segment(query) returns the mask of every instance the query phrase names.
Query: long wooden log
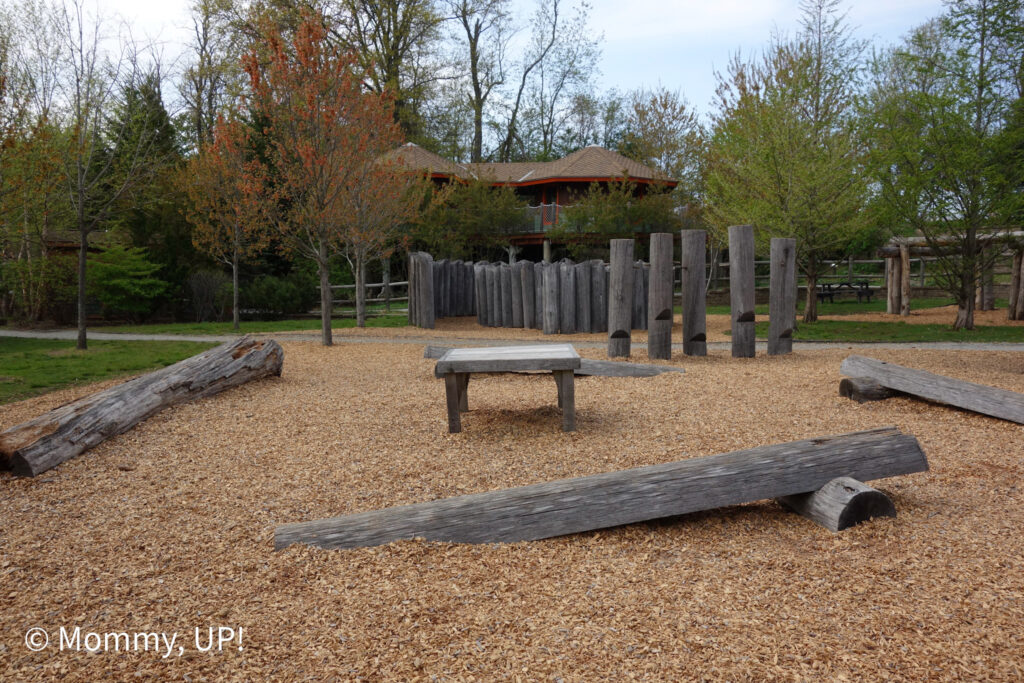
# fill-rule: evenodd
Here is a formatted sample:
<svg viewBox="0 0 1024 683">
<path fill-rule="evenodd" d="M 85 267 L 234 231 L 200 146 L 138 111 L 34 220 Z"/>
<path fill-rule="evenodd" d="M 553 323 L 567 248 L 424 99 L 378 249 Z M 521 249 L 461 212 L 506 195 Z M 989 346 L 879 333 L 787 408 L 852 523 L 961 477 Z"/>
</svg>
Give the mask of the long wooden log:
<svg viewBox="0 0 1024 683">
<path fill-rule="evenodd" d="M 730 292 L 732 357 L 755 357 L 755 309 L 754 236 L 753 227 L 749 225 L 741 225 L 728 227 L 730 260 Z"/>
<path fill-rule="evenodd" d="M 682 461 L 470 495 L 281 526 L 275 530 L 275 548 L 280 549 L 299 542 L 326 548 L 348 548 L 379 545 L 403 539 L 423 538 L 427 540 L 468 543 L 511 542 L 540 539 L 813 491 L 842 475 L 864 481 L 927 470 L 927 460 L 916 439 L 891 427 L 880 429 L 769 446 Z"/>
<path fill-rule="evenodd" d="M 814 492 L 781 497 L 777 499 L 780 504 L 834 532 L 837 532 L 877 517 L 896 517 L 896 510 L 890 498 L 882 492 L 872 488 L 850 477 L 839 477 L 828 482 L 821 488 Z"/>
<path fill-rule="evenodd" d="M 631 349 L 631 335 L 633 284 L 634 269 L 633 264 L 634 239 L 612 239 L 610 243 L 610 263 L 608 301 L 608 357 L 629 357 Z"/>
<path fill-rule="evenodd" d="M 861 356 L 854 355 L 847 358 L 841 363 L 841 373 L 848 376 L 868 378 L 890 389 L 928 400 L 1018 423 L 1024 425 L 1024 394 L 947 377 Z"/>
<path fill-rule="evenodd" d="M 0 466 L 22 476 L 36 476 L 72 458 L 112 436 L 122 433 L 166 407 L 212 395 L 255 379 L 281 373 L 284 353 L 280 346 L 272 340 L 258 341 L 244 336 L 237 341 L 226 343 L 174 364 L 72 402 L 0 433 Z"/>
<path fill-rule="evenodd" d="M 683 354 L 693 356 L 707 356 L 706 333 L 706 282 L 705 278 L 706 260 L 706 232 L 702 230 L 682 230 L 681 235 L 681 254 L 682 272 L 681 277 L 683 317 L 682 329 L 683 337 Z"/>
<path fill-rule="evenodd" d="M 659 359 L 671 359 L 671 334 L 673 322 L 673 264 L 674 242 L 672 233 L 655 233 L 650 236 L 650 268 L 648 298 L 648 357 Z"/>
<path fill-rule="evenodd" d="M 770 252 L 769 333 L 767 351 L 768 355 L 779 355 L 792 353 L 793 333 L 795 326 L 796 288 L 796 277 L 795 258 L 796 240 L 791 238 L 772 238 L 770 242 Z"/>
</svg>

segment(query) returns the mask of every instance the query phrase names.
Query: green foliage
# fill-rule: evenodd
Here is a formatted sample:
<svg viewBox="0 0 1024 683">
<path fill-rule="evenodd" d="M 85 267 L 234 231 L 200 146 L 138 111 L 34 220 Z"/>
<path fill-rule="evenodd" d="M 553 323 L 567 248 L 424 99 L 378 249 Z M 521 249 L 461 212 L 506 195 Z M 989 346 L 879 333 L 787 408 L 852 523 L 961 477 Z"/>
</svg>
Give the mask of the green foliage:
<svg viewBox="0 0 1024 683">
<path fill-rule="evenodd" d="M 71 319 L 76 288 L 76 262 L 74 256 L 63 254 L 13 260 L 0 264 L 0 286 L 8 293 L 12 319 L 26 321 L 36 321 L 48 316 L 62 323 Z"/>
<path fill-rule="evenodd" d="M 472 259 L 476 253 L 505 243 L 507 233 L 521 229 L 524 223 L 532 220 L 525 210 L 526 202 L 518 197 L 512 188 L 505 186 L 494 186 L 485 180 L 473 180 L 464 183 L 456 182 L 433 188 L 413 229 L 414 242 L 438 258 L 451 258 Z"/>
<path fill-rule="evenodd" d="M 109 311 L 131 315 L 134 319 L 150 313 L 161 296 L 168 289 L 168 283 L 154 276 L 161 266 L 148 260 L 144 249 L 135 247 L 129 248 L 114 245 L 97 254 L 90 254 L 88 269 L 90 274 L 87 284 L 89 294 L 94 297 Z"/>
<path fill-rule="evenodd" d="M 310 309 L 317 298 L 317 282 L 308 282 L 300 275 L 281 278 L 269 275 L 261 275 L 247 285 L 243 286 L 240 293 L 241 305 L 246 317 L 261 320 L 275 319 L 285 315 L 304 313 Z"/>
</svg>

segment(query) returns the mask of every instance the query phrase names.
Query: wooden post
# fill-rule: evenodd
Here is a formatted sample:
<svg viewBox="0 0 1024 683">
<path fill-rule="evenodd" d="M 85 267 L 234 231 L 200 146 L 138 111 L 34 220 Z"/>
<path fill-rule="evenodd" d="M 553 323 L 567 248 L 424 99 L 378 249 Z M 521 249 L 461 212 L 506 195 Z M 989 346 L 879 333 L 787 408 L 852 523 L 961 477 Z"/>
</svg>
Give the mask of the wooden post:
<svg viewBox="0 0 1024 683">
<path fill-rule="evenodd" d="M 534 307 L 535 319 L 533 325 L 534 329 L 543 330 L 544 302 L 544 283 L 543 276 L 545 265 L 542 261 L 534 264 L 533 268 L 534 272 Z"/>
<path fill-rule="evenodd" d="M 417 281 L 416 268 L 416 262 L 417 258 L 416 254 L 409 252 L 407 256 L 408 269 L 407 286 L 408 297 L 407 318 L 409 326 L 418 326 L 418 321 L 416 309 Z"/>
<path fill-rule="evenodd" d="M 632 303 L 634 270 L 633 265 L 634 239 L 613 239 L 610 243 L 610 262 L 608 308 L 608 357 L 629 357 L 631 344 Z"/>
<path fill-rule="evenodd" d="M 501 309 L 501 326 L 508 328 L 512 328 L 512 287 L 511 268 L 508 264 L 502 263 L 499 269 L 500 277 Z"/>
<path fill-rule="evenodd" d="M 592 331 L 598 333 L 604 333 L 608 331 L 608 273 L 606 264 L 599 260 L 593 260 L 589 262 L 591 270 L 591 282 L 590 286 L 591 298 L 591 319 Z"/>
<path fill-rule="evenodd" d="M 576 326 L 577 332 L 586 333 L 592 332 L 591 305 L 591 290 L 590 263 L 585 261 L 574 265 L 576 290 Z"/>
<path fill-rule="evenodd" d="M 576 330 L 576 292 L 574 263 L 570 260 L 562 260 L 557 266 L 560 279 L 560 334 L 574 334 Z"/>
<path fill-rule="evenodd" d="M 523 290 L 522 273 L 525 262 L 518 262 L 510 267 L 511 290 L 511 326 L 514 328 L 524 328 L 524 313 Z"/>
<path fill-rule="evenodd" d="M 755 327 L 754 242 L 753 226 L 748 225 L 730 226 L 728 230 L 730 258 L 729 262 L 732 352 L 732 357 L 755 357 Z"/>
<path fill-rule="evenodd" d="M 653 233 L 650 238 L 650 260 L 648 306 L 648 354 L 649 358 L 671 359 L 671 335 L 673 320 L 673 291 L 674 287 L 673 266 L 674 242 L 672 233 Z"/>
<path fill-rule="evenodd" d="M 1020 294 L 1022 274 L 1022 264 L 1024 264 L 1024 251 L 1018 250 L 1013 253 L 1013 259 L 1011 269 L 1011 280 L 1007 313 L 1007 320 L 1017 320 L 1017 305 Z"/>
<path fill-rule="evenodd" d="M 926 284 L 926 258 L 922 255 L 919 259 L 920 262 L 919 267 L 919 287 L 924 288 Z"/>
<path fill-rule="evenodd" d="M 560 288 L 559 265 L 547 263 L 544 266 L 543 282 L 544 288 L 542 329 L 544 334 L 558 334 L 560 327 Z"/>
<path fill-rule="evenodd" d="M 683 354 L 691 356 L 703 356 L 707 355 L 706 335 L 706 232 L 702 230 L 682 230 L 681 235 L 681 269 Z"/>
<path fill-rule="evenodd" d="M 571 370 L 560 370 L 553 372 L 558 388 L 559 407 L 561 408 L 563 417 L 562 428 L 564 432 L 569 432 L 576 431 L 576 419 L 574 385 L 574 372 Z"/>
<path fill-rule="evenodd" d="M 894 315 L 900 315 L 902 306 L 901 293 L 902 283 L 901 259 L 898 256 L 888 259 L 890 263 L 890 283 L 888 293 L 887 311 Z"/>
<path fill-rule="evenodd" d="M 543 253 L 542 258 L 544 263 L 551 263 L 551 243 L 550 239 L 546 238 L 543 241 L 543 248 L 542 246 Z"/>
<path fill-rule="evenodd" d="M 1016 304 L 1016 314 L 1015 318 L 1018 320 L 1024 320 L 1024 263 L 1019 271 L 1020 275 L 1020 283 L 1018 288 L 1018 292 Z M 1018 252 L 1019 255 L 1022 252 Z"/>
<path fill-rule="evenodd" d="M 796 293 L 795 239 L 787 238 L 772 238 L 770 244 L 770 272 L 769 333 L 767 351 L 770 356 L 792 353 L 792 337 L 795 325 Z"/>
<path fill-rule="evenodd" d="M 535 299 L 534 265 L 531 261 L 525 260 L 517 263 L 517 267 L 519 270 L 519 278 L 521 286 L 521 298 L 523 322 L 523 327 L 528 328 L 536 328 Z"/>
<path fill-rule="evenodd" d="M 418 262 L 419 269 L 418 286 L 419 292 L 417 304 L 417 310 L 419 318 L 419 326 L 424 328 L 431 329 L 435 328 L 435 308 L 434 283 L 433 260 L 430 254 L 420 251 Z"/>
<path fill-rule="evenodd" d="M 647 330 L 647 276 L 649 271 L 644 262 L 640 260 L 634 261 L 634 283 L 631 319 L 631 325 L 632 329 L 643 330 Z"/>
<path fill-rule="evenodd" d="M 909 244 L 903 242 L 900 247 L 900 316 L 910 316 L 911 285 L 911 274 L 909 254 Z"/>
<path fill-rule="evenodd" d="M 448 259 L 441 259 L 433 263 L 433 267 L 435 286 L 435 314 L 436 318 L 442 318 L 447 316 L 447 296 L 448 290 L 447 269 Z"/>
<path fill-rule="evenodd" d="M 486 278 L 487 294 L 489 302 L 488 307 L 488 325 L 491 327 L 498 327 L 501 323 L 501 308 L 500 285 L 499 281 L 500 277 L 497 265 L 490 263 L 486 268 Z"/>
<path fill-rule="evenodd" d="M 852 284 L 854 280 L 854 258 L 851 254 L 848 258 L 848 274 L 847 281 Z"/>
<path fill-rule="evenodd" d="M 486 292 L 486 275 L 485 273 L 486 263 L 481 261 L 474 264 L 473 268 L 475 299 L 475 309 L 478 325 L 487 326 L 487 306 L 488 300 Z"/>
<path fill-rule="evenodd" d="M 896 510 L 890 498 L 883 493 L 849 477 L 840 477 L 830 481 L 814 492 L 776 498 L 782 505 L 832 531 L 837 532 L 877 517 L 896 517 Z"/>
</svg>

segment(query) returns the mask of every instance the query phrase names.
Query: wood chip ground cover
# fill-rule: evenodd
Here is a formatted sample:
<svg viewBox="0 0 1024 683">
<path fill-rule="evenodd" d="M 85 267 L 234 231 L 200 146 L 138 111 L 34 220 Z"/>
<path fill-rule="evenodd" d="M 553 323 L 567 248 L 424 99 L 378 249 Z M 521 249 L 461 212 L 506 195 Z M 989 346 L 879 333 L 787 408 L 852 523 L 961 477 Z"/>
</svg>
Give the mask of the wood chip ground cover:
<svg viewBox="0 0 1024 683">
<path fill-rule="evenodd" d="M 36 480 L 0 475 L 0 593 L 0 680 L 524 680 L 1019 680 L 1024 673 L 1024 427 L 906 398 L 859 405 L 837 395 L 840 362 L 851 351 L 836 349 L 735 361 L 725 352 L 671 361 L 688 370 L 645 379 L 585 378 L 577 379 L 578 432 L 562 434 L 550 378 L 510 376 L 474 378 L 463 433 L 447 434 L 443 387 L 417 345 L 340 344 L 286 343 L 284 375 L 164 412 Z M 686 458 L 893 423 L 917 436 L 929 457 L 931 472 L 875 482 L 893 497 L 899 514 L 834 535 L 770 501 L 538 542 L 470 546 L 410 541 L 361 550 L 271 549 L 277 524 Z M 1024 392 L 1024 357 L 1011 353 L 870 350 L 873 357 Z M 178 633 L 184 654 L 58 652 L 56 643 L 36 654 L 25 648 L 25 633 L 35 626 L 51 631 Z M 2 429 L 96 388 L 94 384 L 0 407 Z M 243 647 L 203 653 L 194 648 L 193 628 L 242 627 Z M 600 349 L 580 349 L 584 357 L 603 358 Z"/>
</svg>

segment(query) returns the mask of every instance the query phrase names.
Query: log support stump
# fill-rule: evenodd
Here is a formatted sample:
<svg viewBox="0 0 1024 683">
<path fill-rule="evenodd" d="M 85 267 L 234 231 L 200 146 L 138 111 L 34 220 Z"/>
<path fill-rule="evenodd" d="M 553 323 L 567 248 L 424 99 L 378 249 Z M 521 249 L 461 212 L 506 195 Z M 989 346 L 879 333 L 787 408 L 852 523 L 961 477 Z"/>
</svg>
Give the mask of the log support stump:
<svg viewBox="0 0 1024 683">
<path fill-rule="evenodd" d="M 830 481 L 815 492 L 780 497 L 776 499 L 782 505 L 832 531 L 837 532 L 877 517 L 896 517 L 896 510 L 890 498 L 883 493 L 849 477 L 840 477 Z"/>
<path fill-rule="evenodd" d="M 884 400 L 893 397 L 897 393 L 869 378 L 859 377 L 841 379 L 839 387 L 839 395 L 861 403 Z"/>
</svg>

